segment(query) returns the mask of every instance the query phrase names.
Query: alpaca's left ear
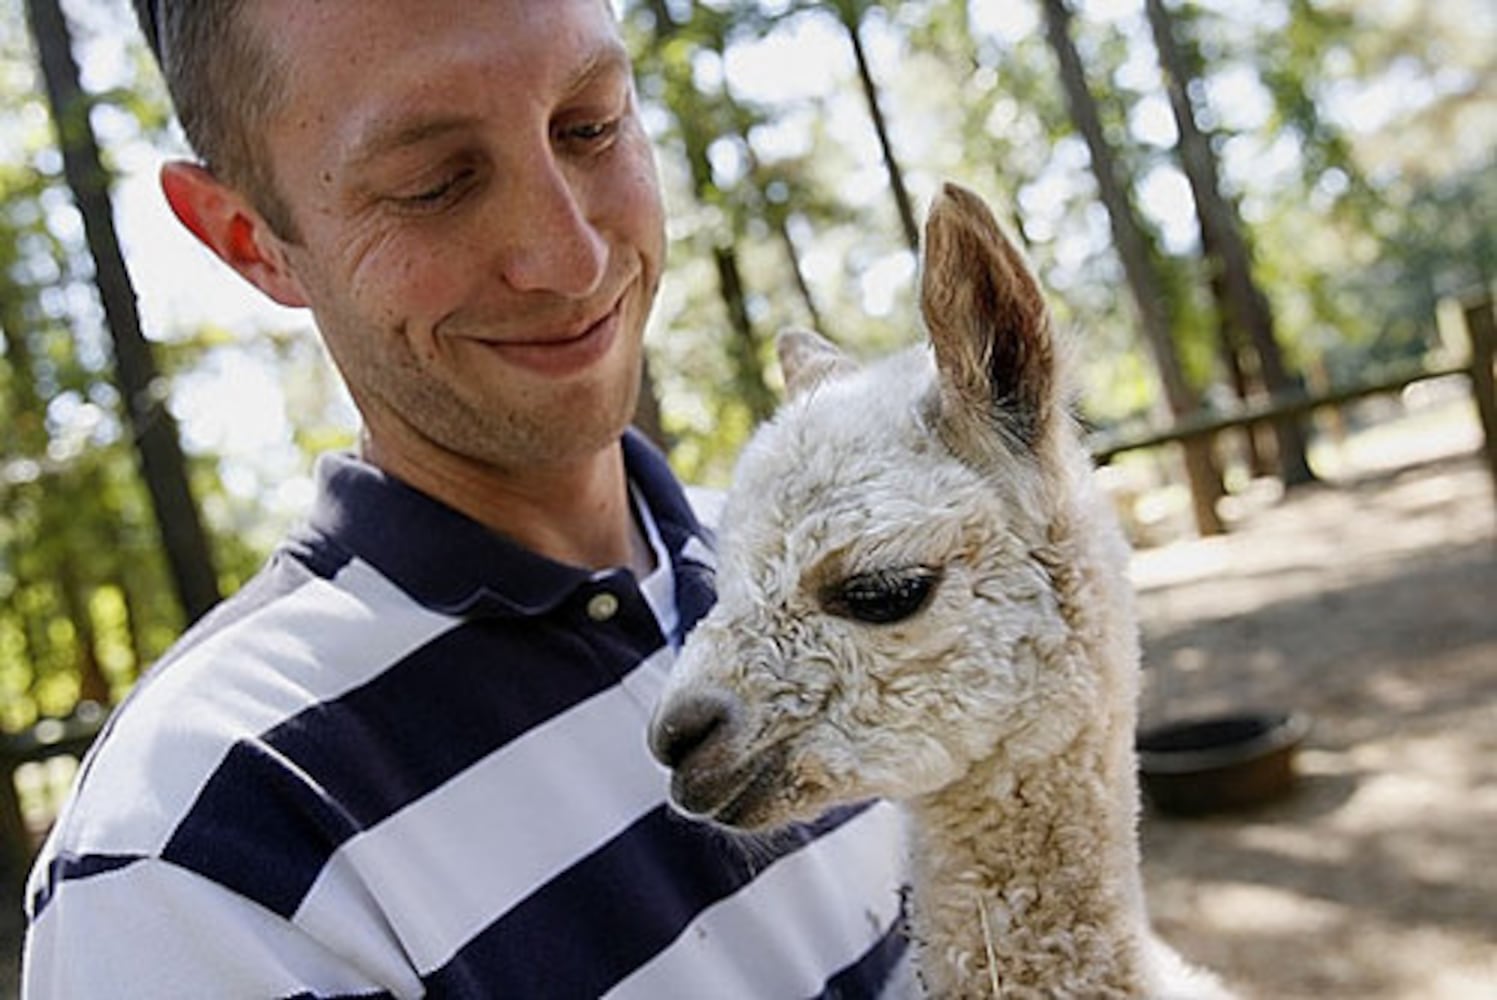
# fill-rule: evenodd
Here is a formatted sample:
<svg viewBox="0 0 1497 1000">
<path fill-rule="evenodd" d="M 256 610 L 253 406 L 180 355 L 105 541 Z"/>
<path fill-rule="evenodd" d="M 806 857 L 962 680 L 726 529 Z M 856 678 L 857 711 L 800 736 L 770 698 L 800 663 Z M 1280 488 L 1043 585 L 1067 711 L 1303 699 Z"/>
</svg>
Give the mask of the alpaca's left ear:
<svg viewBox="0 0 1497 1000">
<path fill-rule="evenodd" d="M 856 368 L 855 362 L 833 343 L 813 332 L 792 328 L 781 331 L 775 342 L 788 397 L 794 400 L 822 382 L 850 372 Z"/>
<path fill-rule="evenodd" d="M 996 420 L 1005 432 L 1033 449 L 1044 438 L 1055 411 L 1056 385 L 1055 352 L 1050 315 L 1040 285 L 1017 248 L 979 197 L 958 185 L 946 184 L 931 206 L 926 225 L 921 294 L 921 307 L 941 376 L 942 407 L 947 417 L 975 418 L 990 425 Z"/>
</svg>

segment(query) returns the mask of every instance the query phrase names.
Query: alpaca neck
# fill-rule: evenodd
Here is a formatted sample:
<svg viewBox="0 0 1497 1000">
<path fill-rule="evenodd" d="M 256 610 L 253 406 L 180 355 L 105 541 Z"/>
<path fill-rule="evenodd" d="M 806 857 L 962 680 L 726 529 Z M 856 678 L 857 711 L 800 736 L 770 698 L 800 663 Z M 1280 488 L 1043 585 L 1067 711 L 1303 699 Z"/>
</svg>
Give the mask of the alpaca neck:
<svg viewBox="0 0 1497 1000">
<path fill-rule="evenodd" d="M 914 861 L 913 930 L 927 992 L 931 997 L 1048 996 L 1131 996 L 1143 994 L 1142 955 L 1147 929 L 1139 877 L 1131 748 L 1104 747 L 1105 740 L 1082 737 L 1059 757 L 1025 767 L 999 757 L 979 764 L 955 784 L 911 804 Z"/>
</svg>

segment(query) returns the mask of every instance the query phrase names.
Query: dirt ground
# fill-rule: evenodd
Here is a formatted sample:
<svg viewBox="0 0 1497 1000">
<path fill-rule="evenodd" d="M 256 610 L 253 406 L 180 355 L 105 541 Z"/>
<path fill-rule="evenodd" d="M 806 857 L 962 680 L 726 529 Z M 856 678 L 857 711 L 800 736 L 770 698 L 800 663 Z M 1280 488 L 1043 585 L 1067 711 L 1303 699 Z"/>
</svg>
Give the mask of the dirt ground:
<svg viewBox="0 0 1497 1000">
<path fill-rule="evenodd" d="M 1223 710 L 1264 707 L 1308 712 L 1314 727 L 1299 757 L 1299 780 L 1290 798 L 1251 813 L 1203 820 L 1174 820 L 1146 810 L 1144 825 L 1145 878 L 1157 930 L 1184 953 L 1222 973 L 1246 998 L 1497 998 L 1497 513 L 1491 476 L 1474 455 L 1474 427 L 1442 434 L 1389 438 L 1343 470 L 1337 481 L 1276 500 L 1244 503 L 1228 536 L 1140 551 L 1133 562 L 1145 643 L 1144 724 Z"/>
<path fill-rule="evenodd" d="M 1332 469 L 1326 483 L 1282 496 L 1258 483 L 1233 499 L 1228 536 L 1140 549 L 1134 561 L 1146 658 L 1142 715 L 1145 724 L 1223 709 L 1296 708 L 1314 719 L 1292 796 L 1252 813 L 1190 821 L 1144 812 L 1145 879 L 1157 929 L 1186 955 L 1221 972 L 1247 1000 L 1350 998 L 1381 1000 L 1497 998 L 1497 513 L 1492 480 L 1478 460 L 1474 417 L 1442 417 L 1396 421 L 1317 456 L 1317 467 Z M 15 996 L 19 919 L 14 909 L 0 920 L 0 998 Z"/>
</svg>

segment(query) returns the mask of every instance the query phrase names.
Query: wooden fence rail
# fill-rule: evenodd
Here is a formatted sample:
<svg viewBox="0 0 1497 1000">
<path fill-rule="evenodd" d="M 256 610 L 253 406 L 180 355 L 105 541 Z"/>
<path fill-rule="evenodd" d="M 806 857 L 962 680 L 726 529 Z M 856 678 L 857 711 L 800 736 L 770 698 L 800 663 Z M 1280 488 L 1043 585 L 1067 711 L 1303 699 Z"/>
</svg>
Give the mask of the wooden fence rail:
<svg viewBox="0 0 1497 1000">
<path fill-rule="evenodd" d="M 1338 407 L 1369 397 L 1398 392 L 1418 382 L 1460 375 L 1468 378 L 1483 432 L 1484 455 L 1497 490 L 1497 401 L 1494 397 L 1494 351 L 1497 347 L 1497 307 L 1489 296 L 1464 302 L 1462 310 L 1469 342 L 1469 357 L 1464 363 L 1432 367 L 1413 365 L 1352 386 L 1339 387 L 1320 393 L 1280 394 L 1263 401 L 1229 411 L 1202 411 L 1177 420 L 1167 428 L 1124 434 L 1098 433 L 1087 442 L 1095 461 L 1102 464 L 1125 452 L 1164 446 L 1202 437 L 1210 438 L 1223 431 L 1249 427 L 1287 416 L 1302 416 L 1322 408 Z"/>
</svg>

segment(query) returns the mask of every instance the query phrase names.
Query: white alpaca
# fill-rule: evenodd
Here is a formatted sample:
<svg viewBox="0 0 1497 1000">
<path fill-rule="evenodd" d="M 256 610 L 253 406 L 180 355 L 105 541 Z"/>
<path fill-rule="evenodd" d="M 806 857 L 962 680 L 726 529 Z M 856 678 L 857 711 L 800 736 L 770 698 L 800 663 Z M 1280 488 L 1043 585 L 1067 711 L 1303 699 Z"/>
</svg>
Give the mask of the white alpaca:
<svg viewBox="0 0 1497 1000">
<path fill-rule="evenodd" d="M 817 816 L 833 805 L 883 796 L 901 802 L 910 819 L 912 929 L 921 981 L 934 997 L 1207 997 L 1224 995 L 1210 977 L 1189 969 L 1149 932 L 1139 874 L 1134 736 L 1138 649 L 1123 544 L 1068 415 L 1063 373 L 1039 284 L 979 198 L 949 185 L 934 202 L 927 224 L 920 302 L 934 352 L 916 348 L 861 370 L 809 333 L 785 335 L 780 350 L 792 401 L 745 449 L 722 515 L 719 604 L 689 638 L 651 729 L 651 746 L 674 772 L 671 793 L 680 809 L 730 827 L 762 830 Z"/>
</svg>

